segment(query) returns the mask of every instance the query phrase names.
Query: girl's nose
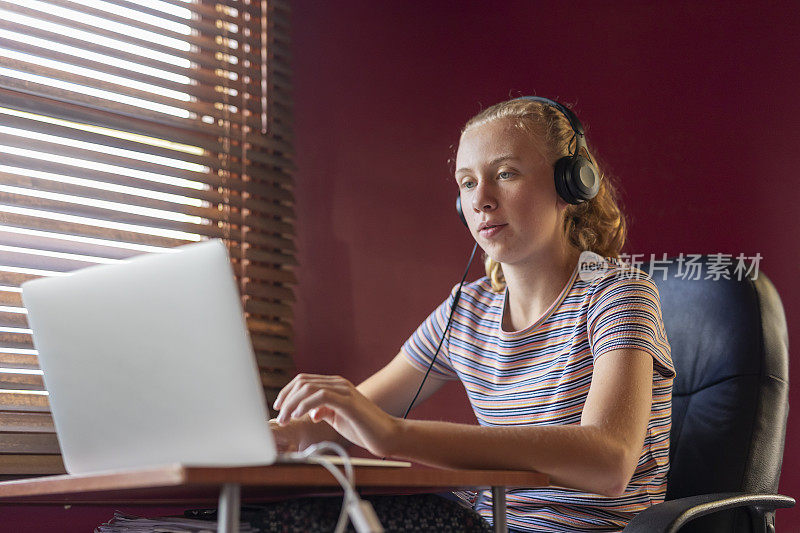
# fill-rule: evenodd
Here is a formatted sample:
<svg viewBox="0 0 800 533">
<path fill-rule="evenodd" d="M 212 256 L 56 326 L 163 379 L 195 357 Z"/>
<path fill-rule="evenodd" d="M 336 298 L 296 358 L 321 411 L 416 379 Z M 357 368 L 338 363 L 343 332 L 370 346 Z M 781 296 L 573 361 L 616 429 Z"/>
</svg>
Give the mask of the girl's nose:
<svg viewBox="0 0 800 533">
<path fill-rule="evenodd" d="M 490 189 L 483 184 L 479 184 L 473 196 L 473 208 L 478 212 L 494 210 L 497 206 L 497 201 L 495 196 Z"/>
</svg>

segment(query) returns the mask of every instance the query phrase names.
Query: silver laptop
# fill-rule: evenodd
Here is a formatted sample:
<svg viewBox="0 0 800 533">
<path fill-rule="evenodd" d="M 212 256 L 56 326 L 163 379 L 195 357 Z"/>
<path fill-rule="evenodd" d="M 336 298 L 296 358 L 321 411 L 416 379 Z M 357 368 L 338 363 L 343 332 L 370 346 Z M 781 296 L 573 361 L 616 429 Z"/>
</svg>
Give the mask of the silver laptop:
<svg viewBox="0 0 800 533">
<path fill-rule="evenodd" d="M 115 264 L 90 267 L 64 276 L 37 279 L 22 284 L 22 294 L 39 359 L 66 468 L 72 474 L 145 467 L 179 463 L 190 465 L 240 465 L 271 464 L 280 459 L 267 422 L 269 416 L 230 261 L 223 241 L 215 240 L 180 247 L 166 253 L 143 255 Z"/>
</svg>

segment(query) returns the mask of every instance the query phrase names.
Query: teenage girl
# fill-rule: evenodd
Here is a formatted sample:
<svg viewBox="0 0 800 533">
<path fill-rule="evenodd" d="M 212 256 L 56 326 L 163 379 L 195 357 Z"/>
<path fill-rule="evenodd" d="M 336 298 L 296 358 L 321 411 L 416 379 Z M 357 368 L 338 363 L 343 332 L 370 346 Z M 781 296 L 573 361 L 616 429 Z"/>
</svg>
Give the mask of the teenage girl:
<svg viewBox="0 0 800 533">
<path fill-rule="evenodd" d="M 442 467 L 473 469 L 531 469 L 550 475 L 551 487 L 508 490 L 508 526 L 518 531 L 620 531 L 638 511 L 664 500 L 668 462 L 672 379 L 675 375 L 661 315 L 659 294 L 650 276 L 617 260 L 627 232 L 612 186 L 589 154 L 578 119 L 563 105 L 542 98 L 526 97 L 494 104 L 468 121 L 461 132 L 454 176 L 464 220 L 485 255 L 486 277 L 463 286 L 448 330 L 442 339 L 458 288 L 420 325 L 391 362 L 358 386 L 339 376 L 299 374 L 280 392 L 274 406 L 281 414 L 272 422 L 281 448 L 300 449 L 324 439 L 350 442 L 380 456 Z M 480 425 L 405 419 L 401 418 L 432 361 L 433 365 L 417 402 L 430 398 L 447 380 L 460 379 Z M 602 259 L 602 267 L 585 276 L 578 263 L 584 250 Z M 478 496 L 475 509 L 491 521 L 491 493 Z"/>
</svg>

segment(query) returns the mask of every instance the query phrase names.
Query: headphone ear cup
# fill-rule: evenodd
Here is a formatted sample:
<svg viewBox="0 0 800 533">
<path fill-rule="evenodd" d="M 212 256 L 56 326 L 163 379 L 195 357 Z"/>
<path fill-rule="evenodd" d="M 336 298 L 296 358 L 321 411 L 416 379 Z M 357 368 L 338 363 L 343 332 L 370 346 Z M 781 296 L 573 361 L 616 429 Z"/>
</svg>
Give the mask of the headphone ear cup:
<svg viewBox="0 0 800 533">
<path fill-rule="evenodd" d="M 556 190 L 563 200 L 570 204 L 578 204 L 590 200 L 596 196 L 599 190 L 600 178 L 594 165 L 585 157 L 579 155 L 575 157 L 566 156 L 559 159 L 556 163 L 554 169 L 554 175 Z"/>
<path fill-rule="evenodd" d="M 468 228 L 468 225 L 464 215 L 463 212 L 461 204 L 460 195 L 458 195 L 456 201 L 456 210 L 459 217 L 464 226 Z"/>
<path fill-rule="evenodd" d="M 592 199 L 598 194 L 601 180 L 597 169 L 588 158 L 579 155 L 575 159 L 571 173 L 573 177 L 571 183 L 577 190 L 582 201 L 587 201 Z"/>
<path fill-rule="evenodd" d="M 557 160 L 554 166 L 554 176 L 556 191 L 563 200 L 569 204 L 577 204 L 579 202 L 573 195 L 567 184 L 568 180 L 569 168 L 571 165 L 571 157 L 565 156 Z"/>
</svg>

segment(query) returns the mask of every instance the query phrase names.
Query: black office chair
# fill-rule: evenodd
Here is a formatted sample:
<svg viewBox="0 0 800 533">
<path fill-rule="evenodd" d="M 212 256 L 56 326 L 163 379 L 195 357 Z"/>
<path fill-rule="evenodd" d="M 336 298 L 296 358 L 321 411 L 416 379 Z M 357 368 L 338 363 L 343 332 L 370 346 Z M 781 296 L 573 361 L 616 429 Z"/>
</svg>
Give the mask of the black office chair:
<svg viewBox="0 0 800 533">
<path fill-rule="evenodd" d="M 711 272 L 711 257 L 701 258 L 701 280 L 683 279 L 678 275 L 687 269 L 673 257 L 667 262 L 665 275 L 647 263 L 641 269 L 650 273 L 659 289 L 665 326 L 676 372 L 673 391 L 670 466 L 665 502 L 647 509 L 636 516 L 625 529 L 624 533 L 732 533 L 773 533 L 775 509 L 793 507 L 794 498 L 776 494 L 781 467 L 788 410 L 788 337 L 785 315 L 778 293 L 767 277 L 759 271 L 755 280 L 742 276 L 731 266 L 724 270 L 729 279 L 705 279 Z"/>
</svg>

